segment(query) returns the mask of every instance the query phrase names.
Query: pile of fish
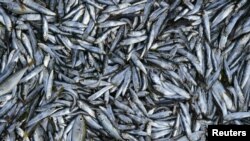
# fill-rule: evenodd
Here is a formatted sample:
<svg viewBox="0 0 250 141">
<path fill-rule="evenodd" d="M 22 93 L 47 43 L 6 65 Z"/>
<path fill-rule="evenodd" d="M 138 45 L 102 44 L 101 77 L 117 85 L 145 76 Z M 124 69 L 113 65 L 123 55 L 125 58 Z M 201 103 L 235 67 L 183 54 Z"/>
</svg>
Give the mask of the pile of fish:
<svg viewBox="0 0 250 141">
<path fill-rule="evenodd" d="M 113 140 L 126 141 L 187 141 L 206 140 L 208 124 L 250 124 L 250 113 L 249 109 L 250 93 L 250 2 L 246 0 L 0 0 L 0 141 L 109 141 Z"/>
</svg>

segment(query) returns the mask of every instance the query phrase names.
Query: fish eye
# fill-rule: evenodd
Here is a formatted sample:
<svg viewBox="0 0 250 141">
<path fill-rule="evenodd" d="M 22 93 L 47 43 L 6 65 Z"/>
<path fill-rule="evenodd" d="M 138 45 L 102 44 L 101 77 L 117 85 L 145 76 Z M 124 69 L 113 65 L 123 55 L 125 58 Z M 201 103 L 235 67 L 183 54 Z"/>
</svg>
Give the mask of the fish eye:
<svg viewBox="0 0 250 141">
<path fill-rule="evenodd" d="M 83 120 L 81 117 L 80 120 Z"/>
</svg>

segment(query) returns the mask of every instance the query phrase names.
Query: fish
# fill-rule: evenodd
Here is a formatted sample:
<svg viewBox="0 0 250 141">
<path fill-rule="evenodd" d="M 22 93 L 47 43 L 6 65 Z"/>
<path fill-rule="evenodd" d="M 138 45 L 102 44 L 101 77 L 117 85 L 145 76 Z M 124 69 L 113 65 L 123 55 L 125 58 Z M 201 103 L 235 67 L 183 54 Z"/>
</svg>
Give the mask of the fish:
<svg viewBox="0 0 250 141">
<path fill-rule="evenodd" d="M 72 128 L 72 138 L 71 140 L 81 141 L 85 141 L 86 139 L 87 130 L 86 129 L 86 123 L 83 115 L 78 115 L 75 120 Z"/>
<path fill-rule="evenodd" d="M 15 87 L 16 87 L 19 82 L 20 81 L 27 70 L 28 68 L 28 66 L 25 67 L 11 75 L 3 81 L 0 85 L 0 96 L 1 96 L 8 93 Z"/>
<path fill-rule="evenodd" d="M 109 120 L 105 114 L 100 111 L 97 111 L 97 115 L 96 115 L 98 119 L 102 125 L 105 130 L 106 128 L 106 130 L 108 133 L 109 134 L 114 137 L 114 138 L 119 140 L 123 140 L 121 136 L 119 135 L 118 130 L 114 127 L 113 126 L 111 122 Z"/>
<path fill-rule="evenodd" d="M 149 141 L 153 140 L 162 141 L 183 140 L 202 141 L 206 139 L 208 125 L 219 125 L 228 124 L 245 125 L 249 124 L 250 82 L 249 72 L 250 68 L 249 42 L 250 32 L 249 2 L 247 0 L 235 1 L 219 0 L 177 0 L 173 1 L 149 0 L 24 0 L 15 1 L 10 0 L 0 0 L 0 140 L 50 141 L 101 141 L 114 140 Z"/>
</svg>

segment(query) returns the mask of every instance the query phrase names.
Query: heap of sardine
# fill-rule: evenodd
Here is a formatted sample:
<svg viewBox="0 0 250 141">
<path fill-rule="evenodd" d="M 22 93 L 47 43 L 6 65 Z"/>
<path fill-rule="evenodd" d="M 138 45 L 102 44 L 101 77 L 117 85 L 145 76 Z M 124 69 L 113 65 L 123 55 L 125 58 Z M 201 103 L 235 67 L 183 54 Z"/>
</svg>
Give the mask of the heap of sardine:
<svg viewBox="0 0 250 141">
<path fill-rule="evenodd" d="M 0 141 L 109 141 L 113 140 L 126 141 L 187 141 L 206 140 L 207 132 L 207 126 L 213 124 L 250 124 L 250 56 L 249 52 L 250 46 L 250 2 L 246 0 L 0 0 L 0 127 Z"/>
</svg>

